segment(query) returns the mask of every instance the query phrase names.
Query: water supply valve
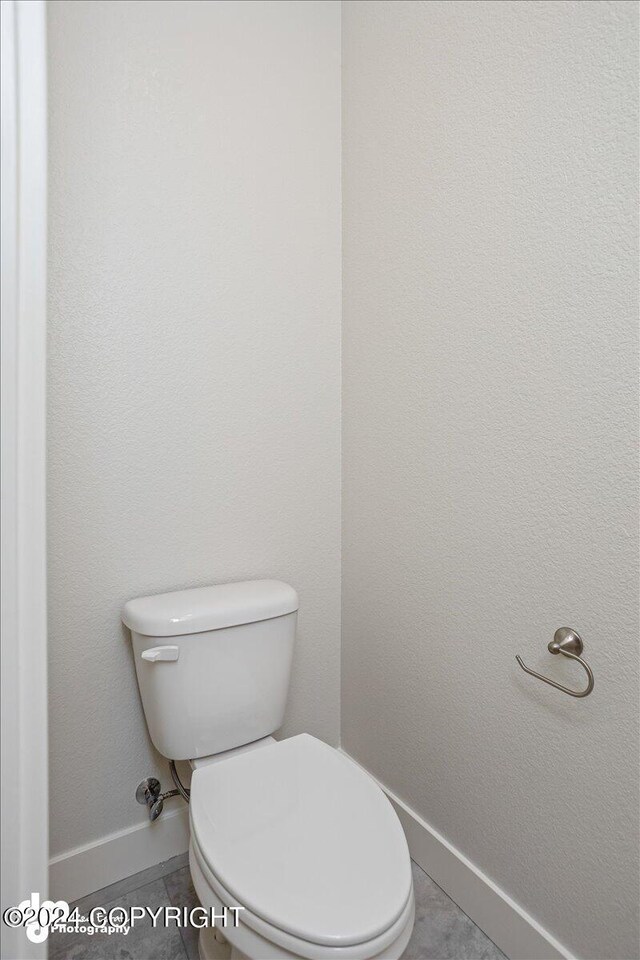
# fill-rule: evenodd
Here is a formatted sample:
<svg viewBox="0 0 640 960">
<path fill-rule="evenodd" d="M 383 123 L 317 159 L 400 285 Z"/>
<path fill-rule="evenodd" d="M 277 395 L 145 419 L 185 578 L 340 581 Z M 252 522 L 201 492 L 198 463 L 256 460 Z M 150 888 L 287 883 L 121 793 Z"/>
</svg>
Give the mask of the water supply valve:
<svg viewBox="0 0 640 960">
<path fill-rule="evenodd" d="M 179 789 L 175 789 L 164 792 L 161 792 L 161 784 L 156 778 L 150 777 L 142 780 L 137 786 L 135 796 L 138 803 L 147 806 L 150 821 L 155 821 L 163 811 L 164 801 L 169 798 L 180 795 Z"/>
</svg>

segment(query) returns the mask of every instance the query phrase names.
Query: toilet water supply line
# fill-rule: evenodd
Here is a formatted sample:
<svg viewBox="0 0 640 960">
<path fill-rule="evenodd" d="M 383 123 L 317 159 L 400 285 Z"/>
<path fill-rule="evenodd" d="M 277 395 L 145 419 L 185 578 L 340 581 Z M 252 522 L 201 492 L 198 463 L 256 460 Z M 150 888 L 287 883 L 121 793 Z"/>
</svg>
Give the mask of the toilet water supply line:
<svg viewBox="0 0 640 960">
<path fill-rule="evenodd" d="M 178 774 L 174 760 L 169 760 L 170 773 L 176 788 L 161 793 L 161 784 L 155 777 L 146 778 L 139 783 L 135 794 L 137 802 L 147 806 L 150 821 L 155 821 L 162 813 L 165 799 L 180 795 L 188 804 L 190 800 L 190 790 L 183 785 Z"/>
<path fill-rule="evenodd" d="M 169 763 L 170 772 L 174 783 L 179 793 L 186 802 L 190 803 L 190 790 L 183 785 L 178 774 L 174 760 L 170 760 Z"/>
</svg>

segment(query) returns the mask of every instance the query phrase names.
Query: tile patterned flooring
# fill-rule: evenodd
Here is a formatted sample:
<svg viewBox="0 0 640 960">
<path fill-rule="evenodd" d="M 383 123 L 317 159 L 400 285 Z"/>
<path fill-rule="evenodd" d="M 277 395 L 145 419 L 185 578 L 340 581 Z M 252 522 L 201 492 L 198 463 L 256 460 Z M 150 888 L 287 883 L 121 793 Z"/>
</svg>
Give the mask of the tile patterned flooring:
<svg viewBox="0 0 640 960">
<path fill-rule="evenodd" d="M 508 960 L 505 956 L 441 889 L 435 882 L 414 863 L 413 872 L 416 901 L 416 920 L 412 936 L 402 960 Z M 198 931 L 192 928 L 153 926 L 149 917 L 135 925 L 127 935 L 99 933 L 91 936 L 81 933 L 54 933 L 49 937 L 49 960 L 198 960 Z M 190 908 L 197 905 L 198 901 L 191 881 L 186 853 L 105 888 L 78 901 L 74 905 L 84 917 L 94 906 L 112 907 L 117 906 L 130 907 L 136 905 L 158 907 L 171 905 Z"/>
</svg>

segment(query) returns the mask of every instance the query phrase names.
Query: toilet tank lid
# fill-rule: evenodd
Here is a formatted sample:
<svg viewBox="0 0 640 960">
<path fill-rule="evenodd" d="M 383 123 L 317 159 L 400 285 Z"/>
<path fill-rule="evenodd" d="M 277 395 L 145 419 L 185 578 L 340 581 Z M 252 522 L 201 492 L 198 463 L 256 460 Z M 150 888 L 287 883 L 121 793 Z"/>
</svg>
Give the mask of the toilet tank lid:
<svg viewBox="0 0 640 960">
<path fill-rule="evenodd" d="M 255 580 L 195 588 L 139 598 L 128 601 L 123 608 L 122 619 L 125 625 L 138 634 L 156 637 L 167 637 L 202 632 L 274 618 L 296 611 L 298 607 L 298 597 L 296 591 L 288 584 L 275 580 Z"/>
</svg>

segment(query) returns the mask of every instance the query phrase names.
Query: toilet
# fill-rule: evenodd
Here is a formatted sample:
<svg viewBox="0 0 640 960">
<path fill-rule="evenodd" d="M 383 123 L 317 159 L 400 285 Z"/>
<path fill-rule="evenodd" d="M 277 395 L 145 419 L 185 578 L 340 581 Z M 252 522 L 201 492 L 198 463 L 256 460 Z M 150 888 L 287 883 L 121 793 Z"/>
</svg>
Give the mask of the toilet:
<svg viewBox="0 0 640 960">
<path fill-rule="evenodd" d="M 282 724 L 289 684 L 298 606 L 296 590 L 279 580 L 258 580 L 196 588 L 128 601 L 121 619 L 131 631 L 137 679 L 150 736 L 159 753 L 172 760 L 189 760 L 193 770 L 190 795 L 190 872 L 201 904 L 221 915 L 227 908 L 227 926 L 201 929 L 199 944 L 200 960 L 283 960 L 290 957 L 311 960 L 398 960 L 411 936 L 415 909 L 409 854 L 402 827 L 388 799 L 374 781 L 344 754 L 307 733 L 277 741 L 271 736 Z"/>
</svg>

